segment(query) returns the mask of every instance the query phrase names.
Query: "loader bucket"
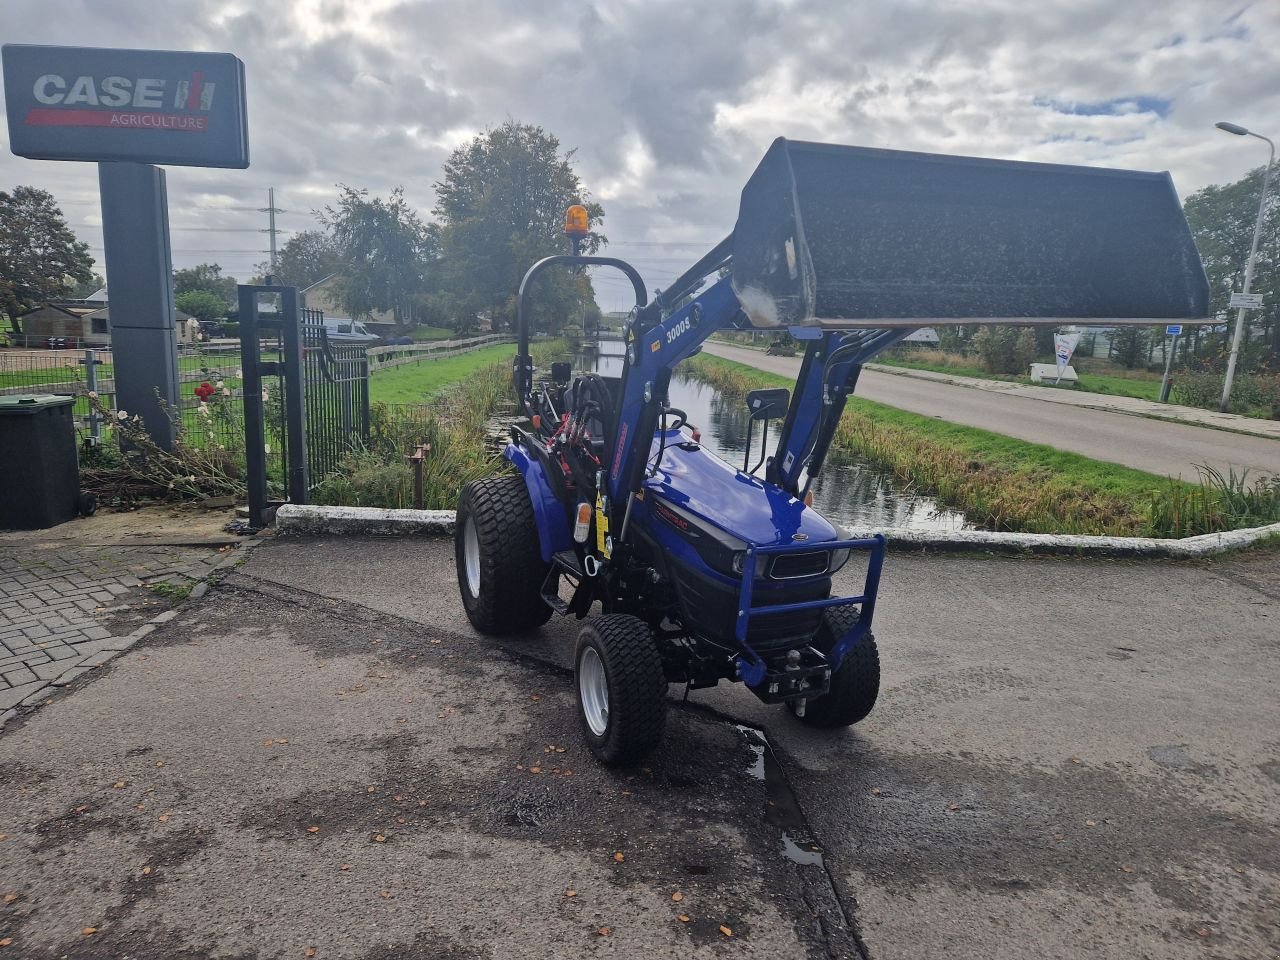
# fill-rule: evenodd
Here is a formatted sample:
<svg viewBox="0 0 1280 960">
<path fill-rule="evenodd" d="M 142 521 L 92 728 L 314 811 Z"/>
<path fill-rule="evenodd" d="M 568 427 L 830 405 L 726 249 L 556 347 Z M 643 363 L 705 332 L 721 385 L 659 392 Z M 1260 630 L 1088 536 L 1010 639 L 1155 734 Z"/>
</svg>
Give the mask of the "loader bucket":
<svg viewBox="0 0 1280 960">
<path fill-rule="evenodd" d="M 732 245 L 733 288 L 754 326 L 910 327 L 944 323 L 1157 323 L 1208 318 L 1208 283 L 1169 174 L 984 159 L 791 141 L 776 139 L 744 189 Z"/>
</svg>

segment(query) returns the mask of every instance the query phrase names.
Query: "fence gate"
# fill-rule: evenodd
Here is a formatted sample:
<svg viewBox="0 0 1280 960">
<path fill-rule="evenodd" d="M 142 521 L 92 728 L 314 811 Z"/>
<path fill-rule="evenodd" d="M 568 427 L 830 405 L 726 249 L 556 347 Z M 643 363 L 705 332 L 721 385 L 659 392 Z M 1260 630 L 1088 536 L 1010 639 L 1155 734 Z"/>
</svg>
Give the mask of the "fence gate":
<svg viewBox="0 0 1280 960">
<path fill-rule="evenodd" d="M 367 441 L 369 429 L 368 363 L 365 344 L 330 340 L 321 311 L 300 309 L 297 288 L 268 285 L 238 285 L 249 521 L 254 529 L 266 526 L 270 483 L 274 480 L 290 503 L 306 503 L 314 486 L 336 468 L 343 454 Z M 270 439 L 278 437 L 281 457 L 273 459 Z M 279 463 L 282 476 L 269 476 L 269 465 Z M 263 360 L 264 338 L 274 359 Z"/>
<path fill-rule="evenodd" d="M 303 308 L 301 312 L 304 349 L 305 408 L 307 429 L 307 467 L 312 488 L 337 468 L 343 456 L 368 438 L 370 426 L 369 390 L 369 362 L 366 344 L 329 338 L 322 311 Z"/>
</svg>

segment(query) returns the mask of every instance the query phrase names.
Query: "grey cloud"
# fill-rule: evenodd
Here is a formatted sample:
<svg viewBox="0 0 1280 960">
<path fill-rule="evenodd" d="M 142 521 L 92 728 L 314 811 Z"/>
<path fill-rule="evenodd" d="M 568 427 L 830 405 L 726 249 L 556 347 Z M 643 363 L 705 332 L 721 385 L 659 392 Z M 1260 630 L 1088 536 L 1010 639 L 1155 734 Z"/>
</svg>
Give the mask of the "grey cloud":
<svg viewBox="0 0 1280 960">
<path fill-rule="evenodd" d="M 322 23 L 343 24 L 355 9 L 372 25 L 318 38 L 296 4 L 222 0 L 173 0 L 161 12 L 147 0 L 5 0 L 6 41 L 229 50 L 244 58 L 249 76 L 252 165 L 249 171 L 170 170 L 170 199 L 174 226 L 260 227 L 267 186 L 276 186 L 285 226 L 302 230 L 340 181 L 381 193 L 403 183 L 410 200 L 426 212 L 447 151 L 471 134 L 509 118 L 540 124 L 577 151 L 577 166 L 589 189 L 615 183 L 605 226 L 618 254 L 635 256 L 658 286 L 700 251 L 673 241 L 715 241 L 732 227 L 740 185 L 773 137 L 780 135 L 900 148 L 1172 169 L 1182 190 L 1234 179 L 1265 158 L 1210 129 L 1216 119 L 1263 124 L 1280 113 L 1280 8 L 1268 3 L 1224 12 L 1193 0 L 1170 0 L 1158 10 L 1101 0 L 1033 4 L 1003 0 L 957 4 L 936 0 L 882 3 L 815 0 L 688 3 L 684 0 L 405 2 L 381 10 L 363 0 L 326 0 L 309 8 Z M 36 183 L 71 201 L 93 200 L 97 179 L 92 165 L 38 163 L 0 155 L 0 184 Z M 1172 100 L 1168 118 L 1062 116 L 1035 101 L 1097 103 L 1140 94 Z M 235 269 L 259 259 L 260 235 L 190 233 L 175 248 L 243 248 Z M 203 209 L 214 194 L 248 210 L 213 215 Z M 67 211 L 79 222 L 92 207 L 68 202 Z M 630 164 L 639 148 L 649 164 Z"/>
</svg>

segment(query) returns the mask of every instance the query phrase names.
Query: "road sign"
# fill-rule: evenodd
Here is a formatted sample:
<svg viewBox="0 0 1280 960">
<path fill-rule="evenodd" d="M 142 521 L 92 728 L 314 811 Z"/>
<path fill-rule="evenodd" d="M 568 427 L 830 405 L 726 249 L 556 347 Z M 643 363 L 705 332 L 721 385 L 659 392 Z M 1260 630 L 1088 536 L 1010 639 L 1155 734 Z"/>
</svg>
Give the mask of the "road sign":
<svg viewBox="0 0 1280 960">
<path fill-rule="evenodd" d="M 1179 336 L 1182 332 L 1182 325 L 1177 324 L 1166 325 L 1166 336 Z"/>
<path fill-rule="evenodd" d="M 244 63 L 231 54 L 5 44 L 2 49 L 4 85 L 11 150 L 14 154 L 35 159 L 98 161 L 132 161 L 141 163 L 240 168 L 249 166 Z"/>
<path fill-rule="evenodd" d="M 1229 304 L 1229 309 L 1236 309 L 1257 310 L 1263 308 L 1263 297 L 1261 293 L 1237 293 L 1231 293 Z"/>
</svg>

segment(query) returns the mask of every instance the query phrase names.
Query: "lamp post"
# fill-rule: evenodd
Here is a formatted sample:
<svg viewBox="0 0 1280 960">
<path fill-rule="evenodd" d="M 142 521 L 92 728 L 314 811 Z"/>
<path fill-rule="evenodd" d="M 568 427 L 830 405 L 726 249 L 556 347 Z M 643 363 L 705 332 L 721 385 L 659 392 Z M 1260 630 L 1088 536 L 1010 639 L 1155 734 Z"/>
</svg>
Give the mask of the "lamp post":
<svg viewBox="0 0 1280 960">
<path fill-rule="evenodd" d="M 1271 150 L 1264 175 L 1258 212 L 1254 229 L 1250 253 L 1247 261 L 1242 293 L 1249 294 L 1262 225 L 1271 172 L 1275 157 L 1275 145 L 1270 139 L 1239 125 L 1228 122 L 1218 122 L 1215 126 L 1223 131 L 1240 136 L 1252 136 L 1266 142 Z M 1246 322 L 1246 308 L 1240 307 L 1237 313 L 1236 326 L 1233 334 L 1219 412 L 1227 412 L 1242 337 Z"/>
</svg>

